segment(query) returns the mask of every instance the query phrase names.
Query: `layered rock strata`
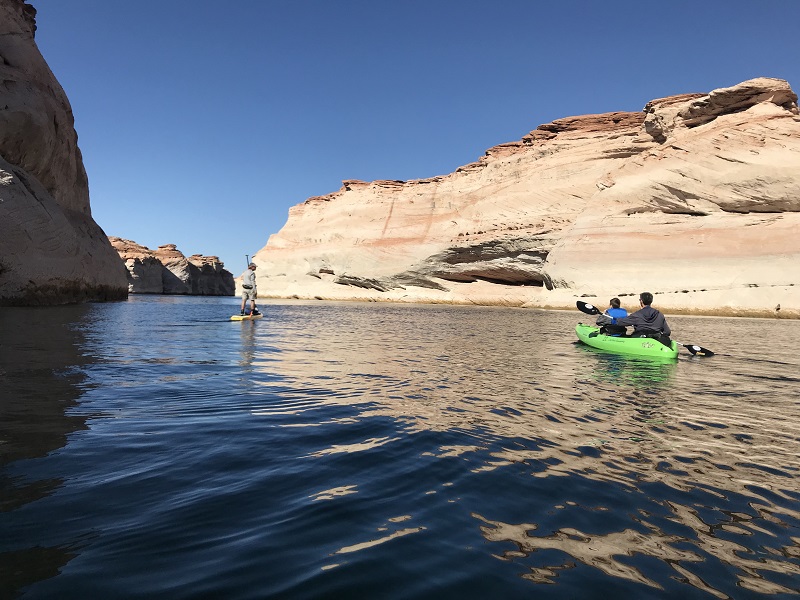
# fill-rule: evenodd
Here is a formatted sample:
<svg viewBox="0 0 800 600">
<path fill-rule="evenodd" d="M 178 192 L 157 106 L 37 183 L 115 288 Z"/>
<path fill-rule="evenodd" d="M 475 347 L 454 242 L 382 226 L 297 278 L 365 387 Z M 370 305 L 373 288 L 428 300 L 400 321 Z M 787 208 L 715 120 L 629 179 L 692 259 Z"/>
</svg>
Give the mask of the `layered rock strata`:
<svg viewBox="0 0 800 600">
<path fill-rule="evenodd" d="M 579 297 L 633 296 L 644 289 L 655 293 L 660 306 L 682 312 L 761 315 L 777 313 L 797 316 L 800 308 L 800 237 L 800 124 L 796 95 L 785 80 L 760 78 L 706 94 L 688 94 L 650 101 L 640 113 L 613 113 L 565 118 L 540 126 L 520 140 L 490 148 L 481 159 L 444 176 L 410 181 L 345 181 L 338 192 L 310 199 L 290 209 L 288 222 L 256 255 L 260 296 L 573 307 Z"/>
<path fill-rule="evenodd" d="M 224 264 L 215 256 L 193 255 L 187 258 L 172 244 L 159 246 L 155 251 L 132 241 L 112 236 L 108 238 L 127 268 L 128 292 L 133 293 L 230 296 L 234 294 L 235 286 L 233 275 L 224 268 Z"/>
<path fill-rule="evenodd" d="M 39 51 L 34 40 L 36 10 L 20 0 L 0 0 L 0 305 L 49 305 L 83 301 L 124 299 L 127 295 L 125 269 L 104 233 L 91 217 L 88 183 L 77 141 L 72 111 L 66 96 Z"/>
</svg>

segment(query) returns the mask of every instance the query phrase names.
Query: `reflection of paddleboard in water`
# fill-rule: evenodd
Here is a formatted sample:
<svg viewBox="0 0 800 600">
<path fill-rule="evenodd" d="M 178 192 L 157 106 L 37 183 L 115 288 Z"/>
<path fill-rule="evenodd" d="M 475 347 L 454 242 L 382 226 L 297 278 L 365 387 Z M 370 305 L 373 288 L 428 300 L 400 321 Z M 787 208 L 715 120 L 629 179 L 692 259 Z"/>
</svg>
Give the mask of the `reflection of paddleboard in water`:
<svg viewBox="0 0 800 600">
<path fill-rule="evenodd" d="M 233 321 L 252 320 L 263 318 L 263 314 L 258 314 L 256 315 L 234 315 L 229 318 Z"/>
</svg>

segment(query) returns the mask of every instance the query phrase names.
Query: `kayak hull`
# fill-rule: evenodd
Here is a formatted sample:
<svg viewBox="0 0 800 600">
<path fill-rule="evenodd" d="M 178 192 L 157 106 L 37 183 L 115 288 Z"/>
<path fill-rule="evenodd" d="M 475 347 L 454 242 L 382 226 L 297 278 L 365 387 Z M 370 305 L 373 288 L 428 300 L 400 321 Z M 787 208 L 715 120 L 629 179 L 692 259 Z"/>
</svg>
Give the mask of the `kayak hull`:
<svg viewBox="0 0 800 600">
<path fill-rule="evenodd" d="M 578 324 L 575 329 L 579 340 L 585 344 L 603 351 L 644 357 L 674 359 L 678 354 L 678 344 L 674 341 L 670 342 L 672 347 L 668 347 L 656 340 L 651 338 L 617 337 L 599 333 L 599 327 L 582 324 Z"/>
</svg>

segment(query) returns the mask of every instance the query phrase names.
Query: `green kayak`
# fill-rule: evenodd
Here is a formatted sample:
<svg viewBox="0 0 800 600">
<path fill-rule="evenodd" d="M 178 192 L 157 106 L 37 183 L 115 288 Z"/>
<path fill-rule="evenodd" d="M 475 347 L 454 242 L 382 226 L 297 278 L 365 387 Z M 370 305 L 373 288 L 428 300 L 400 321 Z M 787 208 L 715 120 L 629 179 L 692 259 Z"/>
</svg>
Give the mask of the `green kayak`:
<svg viewBox="0 0 800 600">
<path fill-rule="evenodd" d="M 582 324 L 576 325 L 576 332 L 580 341 L 592 347 L 602 350 L 617 353 L 627 354 L 645 357 L 675 359 L 678 354 L 678 344 L 674 341 L 670 342 L 672 347 L 668 347 L 653 338 L 617 337 L 598 333 L 600 327 Z"/>
</svg>

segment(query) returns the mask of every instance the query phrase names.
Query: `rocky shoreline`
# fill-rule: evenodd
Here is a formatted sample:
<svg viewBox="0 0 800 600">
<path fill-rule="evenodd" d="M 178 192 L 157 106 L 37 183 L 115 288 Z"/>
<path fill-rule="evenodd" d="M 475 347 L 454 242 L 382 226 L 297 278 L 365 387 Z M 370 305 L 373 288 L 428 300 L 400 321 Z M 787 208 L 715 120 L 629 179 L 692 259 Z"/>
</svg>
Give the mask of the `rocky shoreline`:
<svg viewBox="0 0 800 600">
<path fill-rule="evenodd" d="M 624 308 L 638 309 L 637 301 L 638 292 L 618 292 L 610 291 L 578 294 L 573 291 L 563 291 L 545 296 L 534 294 L 509 295 L 501 298 L 487 291 L 484 295 L 474 292 L 468 295 L 463 293 L 417 296 L 396 293 L 382 294 L 347 294 L 345 290 L 339 294 L 330 294 L 319 289 L 317 294 L 294 294 L 290 295 L 258 294 L 261 301 L 280 300 L 350 302 L 379 302 L 409 304 L 433 304 L 487 306 L 566 311 L 576 311 L 576 301 L 581 300 L 604 307 L 611 297 L 620 297 Z M 720 290 L 707 293 L 699 292 L 655 292 L 654 305 L 667 314 L 685 316 L 758 318 L 800 320 L 800 310 L 778 303 L 770 304 L 776 296 L 784 298 L 796 293 L 793 286 L 785 289 L 743 291 L 731 297 L 730 290 Z"/>
</svg>

